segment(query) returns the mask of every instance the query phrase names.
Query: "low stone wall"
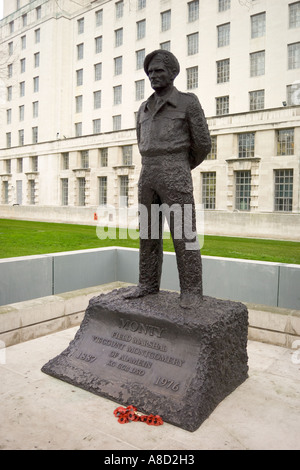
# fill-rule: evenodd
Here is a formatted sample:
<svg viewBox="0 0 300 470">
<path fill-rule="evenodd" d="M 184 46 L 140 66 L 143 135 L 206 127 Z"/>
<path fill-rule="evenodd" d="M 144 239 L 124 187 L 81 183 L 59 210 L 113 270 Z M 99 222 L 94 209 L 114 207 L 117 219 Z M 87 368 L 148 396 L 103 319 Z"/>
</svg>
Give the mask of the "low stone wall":
<svg viewBox="0 0 300 470">
<path fill-rule="evenodd" d="M 9 346 L 30 340 L 65 329 L 80 325 L 89 302 L 91 298 L 100 294 L 109 292 L 114 289 L 128 286 L 128 283 L 114 282 L 107 284 L 41 298 L 0 307 L 0 345 Z M 248 339 L 263 342 L 288 348 L 292 348 L 296 341 L 300 341 L 300 311 L 265 306 L 246 303 L 249 313 L 249 322 Z"/>
</svg>

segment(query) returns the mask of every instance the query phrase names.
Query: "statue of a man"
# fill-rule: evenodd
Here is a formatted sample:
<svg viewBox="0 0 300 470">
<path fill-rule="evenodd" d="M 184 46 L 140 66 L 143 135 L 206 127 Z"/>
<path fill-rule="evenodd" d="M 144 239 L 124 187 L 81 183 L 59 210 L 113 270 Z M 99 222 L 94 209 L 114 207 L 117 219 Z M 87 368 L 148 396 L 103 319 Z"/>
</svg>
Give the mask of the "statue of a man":
<svg viewBox="0 0 300 470">
<path fill-rule="evenodd" d="M 139 195 L 140 217 L 140 251 L 139 284 L 126 294 L 126 298 L 135 298 L 159 292 L 163 258 L 162 217 L 153 208 L 161 207 L 170 208 L 170 217 L 169 224 L 175 250 L 180 284 L 180 303 L 182 307 L 189 308 L 202 298 L 202 263 L 196 228 L 195 209 L 191 171 L 203 161 L 211 149 L 211 141 L 206 120 L 202 108 L 195 94 L 178 92 L 173 83 L 180 70 L 179 62 L 171 52 L 164 50 L 156 50 L 145 57 L 144 69 L 155 92 L 140 107 L 137 119 L 137 137 L 139 149 L 142 159 L 142 168 L 139 181 Z M 192 229 L 185 230 L 189 221 Z"/>
</svg>

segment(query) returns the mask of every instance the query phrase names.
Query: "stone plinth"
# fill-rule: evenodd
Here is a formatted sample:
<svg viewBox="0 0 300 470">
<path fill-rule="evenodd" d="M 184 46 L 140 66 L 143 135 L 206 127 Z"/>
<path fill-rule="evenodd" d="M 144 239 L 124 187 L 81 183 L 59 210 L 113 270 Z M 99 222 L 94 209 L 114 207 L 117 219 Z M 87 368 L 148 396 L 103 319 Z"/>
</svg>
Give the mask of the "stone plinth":
<svg viewBox="0 0 300 470">
<path fill-rule="evenodd" d="M 244 304 L 207 297 L 193 309 L 182 309 L 179 305 L 179 293 L 164 291 L 138 299 L 124 300 L 123 295 L 128 289 L 120 289 L 91 299 L 81 326 L 74 339 L 66 350 L 43 366 L 42 371 L 50 375 L 125 406 L 134 405 L 143 413 L 160 415 L 164 421 L 190 431 L 195 431 L 210 414 L 218 404 L 247 378 L 247 351 L 248 311 Z"/>
</svg>

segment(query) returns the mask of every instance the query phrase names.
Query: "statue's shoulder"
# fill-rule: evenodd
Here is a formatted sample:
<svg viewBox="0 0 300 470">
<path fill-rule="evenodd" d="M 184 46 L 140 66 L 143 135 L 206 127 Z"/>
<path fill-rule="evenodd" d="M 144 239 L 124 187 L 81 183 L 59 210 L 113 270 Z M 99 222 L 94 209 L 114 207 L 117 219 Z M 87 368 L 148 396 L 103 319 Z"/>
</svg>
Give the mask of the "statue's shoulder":
<svg viewBox="0 0 300 470">
<path fill-rule="evenodd" d="M 182 104 L 186 107 L 186 106 L 190 106 L 199 105 L 199 100 L 196 94 L 188 92 L 178 92 L 179 94 L 179 99 Z"/>
</svg>

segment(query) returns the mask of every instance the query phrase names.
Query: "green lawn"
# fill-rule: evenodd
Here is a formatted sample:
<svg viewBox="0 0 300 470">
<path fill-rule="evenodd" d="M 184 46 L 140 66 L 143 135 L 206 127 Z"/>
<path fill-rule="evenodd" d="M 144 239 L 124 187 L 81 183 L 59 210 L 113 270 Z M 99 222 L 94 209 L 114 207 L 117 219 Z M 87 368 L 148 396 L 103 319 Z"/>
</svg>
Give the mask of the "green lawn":
<svg viewBox="0 0 300 470">
<path fill-rule="evenodd" d="M 0 258 L 14 257 L 94 248 L 112 246 L 119 246 L 139 248 L 139 239 L 133 239 L 127 236 L 126 230 L 116 230 L 117 238 L 113 239 L 100 240 L 97 236 L 95 226 L 76 225 L 25 221 L 0 219 Z M 201 251 L 203 255 L 236 258 L 269 261 L 285 263 L 300 264 L 300 243 L 296 242 L 256 239 L 210 236 L 205 236 L 204 245 Z M 165 239 L 164 244 L 165 251 L 174 251 L 171 239 Z"/>
</svg>

